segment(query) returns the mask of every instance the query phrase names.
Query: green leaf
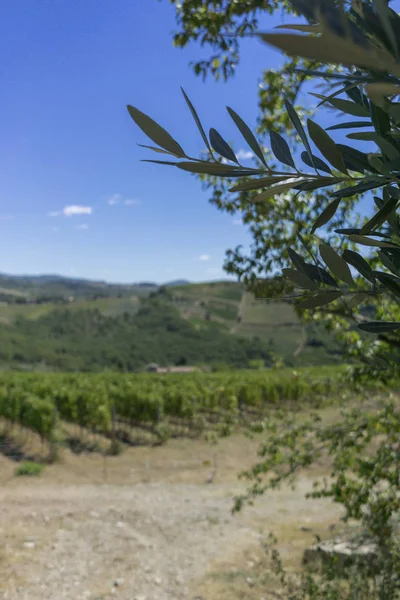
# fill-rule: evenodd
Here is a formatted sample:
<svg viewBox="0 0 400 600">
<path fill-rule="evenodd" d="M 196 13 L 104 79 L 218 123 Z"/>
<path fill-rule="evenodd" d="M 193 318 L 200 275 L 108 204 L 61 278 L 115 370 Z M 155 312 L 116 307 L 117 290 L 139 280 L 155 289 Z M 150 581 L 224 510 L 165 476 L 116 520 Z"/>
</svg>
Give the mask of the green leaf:
<svg viewBox="0 0 400 600">
<path fill-rule="evenodd" d="M 371 118 L 376 133 L 382 137 L 385 138 L 390 131 L 391 125 L 390 118 L 388 113 L 374 103 L 370 101 L 370 110 Z"/>
<path fill-rule="evenodd" d="M 321 267 L 317 267 L 312 264 L 306 263 L 302 257 L 296 253 L 297 252 L 290 248 L 288 250 L 289 257 L 293 264 L 297 269 L 303 273 L 312 281 L 326 284 L 337 288 L 338 284 L 337 283 L 326 270 Z"/>
<path fill-rule="evenodd" d="M 381 250 L 377 253 L 383 265 L 388 269 L 394 274 L 399 276 L 399 271 L 394 264 L 388 255 L 386 254 Z"/>
<path fill-rule="evenodd" d="M 322 27 L 319 25 L 313 25 L 291 24 L 283 24 L 275 27 L 274 29 L 286 29 L 291 30 L 300 31 L 304 33 L 322 33 Z"/>
<path fill-rule="evenodd" d="M 146 148 L 156 152 L 159 153 L 171 156 L 175 156 L 176 158 L 176 155 L 172 153 L 157 147 L 141 144 L 136 144 L 140 147 Z"/>
<path fill-rule="evenodd" d="M 395 187 L 396 186 L 389 186 L 386 188 L 390 196 L 399 200 L 400 198 L 400 189 Z"/>
<path fill-rule="evenodd" d="M 293 177 L 289 174 L 286 176 L 270 176 L 257 179 L 238 184 L 228 190 L 231 192 L 235 192 L 261 189 L 270 185 L 275 184 Z"/>
<path fill-rule="evenodd" d="M 372 247 L 396 247 L 395 245 L 384 241 L 375 240 L 362 235 L 353 234 L 349 236 L 349 240 L 359 244 L 362 245 Z"/>
<path fill-rule="evenodd" d="M 335 214 L 340 202 L 340 197 L 331 202 L 318 217 L 314 223 L 311 230 L 312 234 L 320 227 L 326 224 Z"/>
<path fill-rule="evenodd" d="M 356 149 L 344 144 L 337 144 L 342 154 L 346 167 L 350 170 L 362 173 L 366 170 L 370 172 L 376 172 L 376 169 L 371 166 L 368 159 L 368 155 Z"/>
<path fill-rule="evenodd" d="M 303 258 L 294 250 L 290 248 L 288 248 L 288 254 L 290 259 L 294 265 L 299 270 L 303 272 L 305 272 L 304 266 L 306 264 Z"/>
<path fill-rule="evenodd" d="M 332 175 L 332 172 L 328 165 L 322 160 L 318 157 L 314 155 L 312 155 L 312 161 L 311 161 L 308 153 L 306 152 L 302 152 L 301 156 L 302 160 L 307 166 L 312 167 L 321 171 L 328 173 Z"/>
<path fill-rule="evenodd" d="M 360 228 L 344 228 L 342 229 L 337 229 L 336 228 L 335 233 L 347 235 L 354 234 L 360 234 L 361 230 Z M 379 232 L 372 232 L 368 235 L 378 236 L 377 237 L 387 238 L 391 239 L 390 235 Z"/>
<path fill-rule="evenodd" d="M 319 307 L 325 305 L 329 304 L 342 296 L 342 292 L 338 291 L 331 291 L 327 292 L 323 292 L 319 294 L 309 298 L 297 304 L 297 308 L 304 309 L 310 309 Z"/>
<path fill-rule="evenodd" d="M 385 333 L 389 333 L 394 331 L 400 329 L 400 322 L 370 321 L 372 322 L 360 324 L 356 327 L 361 330 L 369 333 L 380 334 Z"/>
<path fill-rule="evenodd" d="M 258 142 L 250 128 L 248 126 L 234 110 L 229 107 L 227 107 L 228 112 L 242 135 L 248 144 L 251 149 L 264 165 L 267 166 L 267 164 L 261 148 Z"/>
<path fill-rule="evenodd" d="M 331 271 L 338 279 L 342 281 L 348 285 L 354 285 L 354 281 L 352 276 L 348 265 L 346 261 L 329 246 L 325 244 L 321 244 L 319 247 L 321 257 L 325 263 Z"/>
<path fill-rule="evenodd" d="M 335 143 L 325 131 L 325 130 L 316 123 L 310 119 L 308 119 L 308 130 L 311 138 L 321 153 L 335 168 L 344 173 L 347 174 L 347 170 L 345 166 L 341 152 Z"/>
<path fill-rule="evenodd" d="M 177 167 L 185 171 L 201 174 L 207 174 L 217 176 L 242 176 L 243 172 L 241 168 L 226 164 L 210 162 L 193 162 L 183 161 L 181 162 L 175 163 Z"/>
<path fill-rule="evenodd" d="M 286 278 L 287 277 L 290 280 L 296 285 L 302 288 L 312 290 L 317 290 L 318 288 L 304 273 L 291 268 L 285 268 L 281 270 Z"/>
<path fill-rule="evenodd" d="M 362 293 L 357 293 L 352 296 L 348 303 L 349 307 L 352 308 L 356 308 L 360 304 L 369 298 L 369 295 L 361 292 Z"/>
<path fill-rule="evenodd" d="M 341 123 L 331 126 L 326 129 L 327 131 L 332 130 L 347 129 L 354 128 L 371 127 L 372 125 L 371 121 L 351 121 L 353 122 L 349 122 Z"/>
<path fill-rule="evenodd" d="M 295 169 L 296 169 L 295 164 L 288 145 L 284 138 L 279 134 L 273 131 L 270 131 L 270 137 L 271 149 L 276 158 L 281 162 Z"/>
<path fill-rule="evenodd" d="M 320 37 L 306 35 L 271 33 L 265 34 L 259 34 L 262 40 L 280 49 L 289 55 L 297 58 L 300 56 L 304 58 L 315 59 L 320 62 L 331 64 L 341 64 L 353 67 L 358 66 L 363 67 L 381 72 L 386 71 L 398 74 L 397 64 L 395 59 L 387 53 L 372 47 L 364 48 L 347 39 L 335 35 L 329 32 L 325 31 Z"/>
<path fill-rule="evenodd" d="M 368 234 L 375 229 L 381 226 L 395 210 L 398 203 L 398 199 L 391 197 L 373 217 L 365 224 L 361 230 L 361 235 Z"/>
<path fill-rule="evenodd" d="M 211 155 L 213 155 L 213 152 L 210 144 L 206 134 L 204 130 L 199 117 L 194 107 L 183 88 L 181 86 L 181 90 L 188 106 L 195 121 L 202 138 L 208 149 Z"/>
<path fill-rule="evenodd" d="M 400 154 L 399 152 L 391 142 L 380 136 L 374 132 L 354 132 L 356 133 L 351 133 L 346 136 L 350 139 L 353 139 L 365 141 L 372 141 L 376 143 L 381 149 L 383 153 L 391 160 L 398 159 Z"/>
<path fill-rule="evenodd" d="M 211 128 L 209 133 L 210 137 L 210 142 L 213 149 L 217 152 L 223 157 L 233 162 L 238 163 L 238 161 L 235 154 L 230 146 L 214 128 Z"/>
<path fill-rule="evenodd" d="M 349 114 L 353 116 L 364 117 L 369 117 L 369 110 L 365 107 L 352 101 L 338 98 L 327 99 L 327 97 L 316 93 L 310 93 L 314 96 L 325 101 L 330 104 L 334 107 L 343 112 Z M 320 103 L 323 104 L 324 102 Z"/>
<path fill-rule="evenodd" d="M 128 104 L 128 111 L 131 117 L 143 132 L 157 145 L 178 157 L 186 157 L 185 153 L 181 146 L 172 137 L 165 129 L 143 112 Z"/>
<path fill-rule="evenodd" d="M 168 161 L 155 160 L 147 159 L 142 159 L 141 162 L 151 163 L 158 164 L 166 165 L 171 166 L 178 166 L 179 163 L 178 162 Z"/>
<path fill-rule="evenodd" d="M 333 193 L 331 197 L 340 198 L 344 198 L 349 197 L 363 193 L 369 190 L 377 188 L 382 186 L 382 181 L 381 179 L 375 180 L 368 182 L 362 183 L 346 188 L 340 189 Z"/>
<path fill-rule="evenodd" d="M 281 194 L 294 188 L 301 183 L 307 181 L 306 179 L 302 178 L 297 178 L 282 184 L 279 184 L 271 187 L 267 190 L 256 196 L 252 201 L 263 201 L 276 195 Z"/>
<path fill-rule="evenodd" d="M 302 269 L 307 276 L 314 281 L 328 285 L 338 288 L 339 287 L 337 283 L 328 272 L 324 269 L 322 267 L 307 263 L 304 262 Z"/>
<path fill-rule="evenodd" d="M 314 157 L 306 134 L 304 128 L 296 111 L 293 106 L 288 99 L 285 99 L 285 106 L 288 113 L 289 117 L 295 128 L 306 150 L 310 163 L 304 163 L 314 167 Z M 304 159 L 302 158 L 303 162 L 305 162 Z M 321 163 L 324 164 L 322 160 Z"/>
<path fill-rule="evenodd" d="M 346 262 L 352 266 L 364 277 L 373 283 L 375 280 L 372 269 L 365 259 L 358 253 L 354 251 L 346 249 L 343 253 L 343 257 Z"/>
<path fill-rule="evenodd" d="M 330 177 L 319 177 L 321 178 L 312 180 L 300 185 L 295 188 L 301 191 L 306 191 L 313 190 L 334 185 L 340 181 L 340 178 Z"/>
<path fill-rule="evenodd" d="M 390 43 L 394 56 L 398 57 L 397 43 L 396 36 L 394 32 L 391 24 L 390 15 L 390 11 L 387 0 L 373 0 L 373 3 L 376 13 L 379 17 L 386 35 Z"/>
<path fill-rule="evenodd" d="M 382 272 L 374 271 L 375 276 L 378 280 L 385 288 L 398 297 L 400 297 L 400 279 L 392 274 Z"/>
</svg>

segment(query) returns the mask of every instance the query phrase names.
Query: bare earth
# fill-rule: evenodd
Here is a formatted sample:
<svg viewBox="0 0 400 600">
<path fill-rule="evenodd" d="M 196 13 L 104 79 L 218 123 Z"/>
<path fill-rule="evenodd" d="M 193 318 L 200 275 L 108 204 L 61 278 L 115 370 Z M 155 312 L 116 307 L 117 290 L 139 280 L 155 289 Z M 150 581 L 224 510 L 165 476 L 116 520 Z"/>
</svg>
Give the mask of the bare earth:
<svg viewBox="0 0 400 600">
<path fill-rule="evenodd" d="M 297 538 L 301 526 L 330 523 L 338 518 L 338 510 L 328 503 L 305 500 L 304 493 L 311 488 L 311 480 L 301 479 L 296 492 L 288 489 L 271 493 L 238 515 L 231 515 L 232 497 L 244 486 L 236 478 L 236 472 L 254 460 L 256 443 L 243 439 L 231 440 L 218 445 L 217 451 L 203 442 L 172 442 L 165 448 L 129 450 L 119 457 L 107 459 L 106 465 L 101 457 L 67 455 L 61 464 L 50 467 L 37 479 L 12 477 L 15 463 L 1 458 L 0 472 L 3 477 L 0 492 L 0 598 L 14 600 L 104 600 L 114 598 L 122 600 L 216 600 L 220 598 L 202 584 L 209 573 L 230 560 L 234 561 L 252 548 L 259 548 L 262 537 L 270 530 L 283 534 L 288 544 Z M 212 484 L 206 483 L 211 467 L 206 463 L 215 451 L 217 456 L 217 474 Z"/>
</svg>

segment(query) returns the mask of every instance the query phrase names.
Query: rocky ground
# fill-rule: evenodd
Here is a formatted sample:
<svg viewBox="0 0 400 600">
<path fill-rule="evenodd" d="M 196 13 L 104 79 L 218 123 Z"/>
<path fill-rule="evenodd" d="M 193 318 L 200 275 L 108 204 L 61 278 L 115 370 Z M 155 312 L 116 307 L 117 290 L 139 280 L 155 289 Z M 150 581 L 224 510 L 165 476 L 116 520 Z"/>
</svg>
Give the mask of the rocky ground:
<svg viewBox="0 0 400 600">
<path fill-rule="evenodd" d="M 231 515 L 232 497 L 242 488 L 234 476 L 235 462 L 240 463 L 240 449 L 249 451 L 249 442 L 242 442 L 237 448 L 231 440 L 226 449 L 219 449 L 217 474 L 213 483 L 207 483 L 207 468 L 195 441 L 183 456 L 179 444 L 167 449 L 129 451 L 108 463 L 106 474 L 100 459 L 74 457 L 50 468 L 38 479 L 13 477 L 10 464 L 0 463 L 4 472 L 9 470 L 9 477 L 5 477 L 0 492 L 0 598 L 12 600 L 104 600 L 114 598 L 121 600 L 217 600 L 210 587 L 206 588 L 201 584 L 210 572 L 229 559 L 235 560 L 252 548 L 258 548 L 266 530 L 285 531 L 285 539 L 289 540 L 288 532 L 306 530 L 309 524 L 332 522 L 337 516 L 336 508 L 324 502 L 311 502 L 304 499 L 304 493 L 311 488 L 311 480 L 302 479 L 296 492 L 288 489 L 269 494 L 239 515 Z"/>
</svg>

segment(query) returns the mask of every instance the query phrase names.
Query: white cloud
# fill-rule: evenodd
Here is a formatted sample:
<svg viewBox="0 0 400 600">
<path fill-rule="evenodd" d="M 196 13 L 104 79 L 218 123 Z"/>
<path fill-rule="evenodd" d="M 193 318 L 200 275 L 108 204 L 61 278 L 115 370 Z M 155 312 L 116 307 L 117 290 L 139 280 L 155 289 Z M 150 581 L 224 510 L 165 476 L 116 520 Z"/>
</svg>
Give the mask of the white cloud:
<svg viewBox="0 0 400 600">
<path fill-rule="evenodd" d="M 254 153 L 248 150 L 241 149 L 240 148 L 236 154 L 237 159 L 240 160 L 249 160 L 253 158 L 254 157 Z"/>
<path fill-rule="evenodd" d="M 107 203 L 111 206 L 118 204 L 122 198 L 120 194 L 113 194 L 107 201 Z"/>
<path fill-rule="evenodd" d="M 217 275 L 221 273 L 223 271 L 219 268 L 215 267 L 211 267 L 206 270 L 207 273 L 211 275 Z"/>
<path fill-rule="evenodd" d="M 55 233 L 59 232 L 60 230 L 60 228 L 58 227 L 52 227 L 52 231 Z"/>
<path fill-rule="evenodd" d="M 81 224 L 77 226 L 76 229 L 82 230 L 86 230 L 90 228 L 89 227 L 87 224 Z"/>
<path fill-rule="evenodd" d="M 238 226 L 242 225 L 243 224 L 241 219 L 233 219 L 232 221 L 233 225 Z"/>
<path fill-rule="evenodd" d="M 138 205 L 142 202 L 138 199 L 127 199 L 125 200 L 124 201 L 124 205 L 127 206 Z"/>
<path fill-rule="evenodd" d="M 63 212 L 64 216 L 71 217 L 69 216 L 80 215 L 91 215 L 93 211 L 92 207 L 88 206 L 74 205 L 71 205 L 64 207 Z"/>
<path fill-rule="evenodd" d="M 61 215 L 62 214 L 61 211 L 50 211 L 48 214 L 49 217 L 57 217 Z"/>
<path fill-rule="evenodd" d="M 201 261 L 209 261 L 211 257 L 209 257 L 211 256 L 207 254 L 203 254 L 199 256 L 198 260 Z"/>
</svg>

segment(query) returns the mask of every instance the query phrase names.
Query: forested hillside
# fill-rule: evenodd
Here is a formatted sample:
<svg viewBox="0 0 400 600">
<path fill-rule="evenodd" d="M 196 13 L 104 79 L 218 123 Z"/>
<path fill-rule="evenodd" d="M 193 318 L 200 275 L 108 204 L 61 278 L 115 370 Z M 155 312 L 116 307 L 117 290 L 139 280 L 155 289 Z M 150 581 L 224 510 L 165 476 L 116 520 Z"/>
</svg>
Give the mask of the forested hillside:
<svg viewBox="0 0 400 600">
<path fill-rule="evenodd" d="M 104 284 L 103 294 L 93 295 L 93 283 L 82 281 L 77 284 L 78 296 L 55 296 L 42 300 L 49 292 L 49 280 L 42 278 L 33 282 L 30 288 L 25 280 L 24 301 L 19 294 L 1 303 L 0 310 L 0 363 L 3 368 L 11 367 L 43 369 L 95 371 L 107 369 L 130 371 L 142 370 L 147 364 L 155 362 L 161 366 L 184 365 L 196 365 L 220 368 L 245 368 L 258 365 L 270 365 L 276 355 L 282 356 L 288 365 L 304 365 L 339 363 L 341 356 L 340 349 L 332 338 L 321 330 L 301 324 L 292 306 L 288 303 L 257 300 L 245 291 L 241 284 L 232 282 L 217 282 L 205 284 L 186 284 L 156 287 L 150 284 L 127 287 L 123 294 L 120 287 Z M 73 283 L 61 280 L 58 284 L 64 291 Z"/>
</svg>

